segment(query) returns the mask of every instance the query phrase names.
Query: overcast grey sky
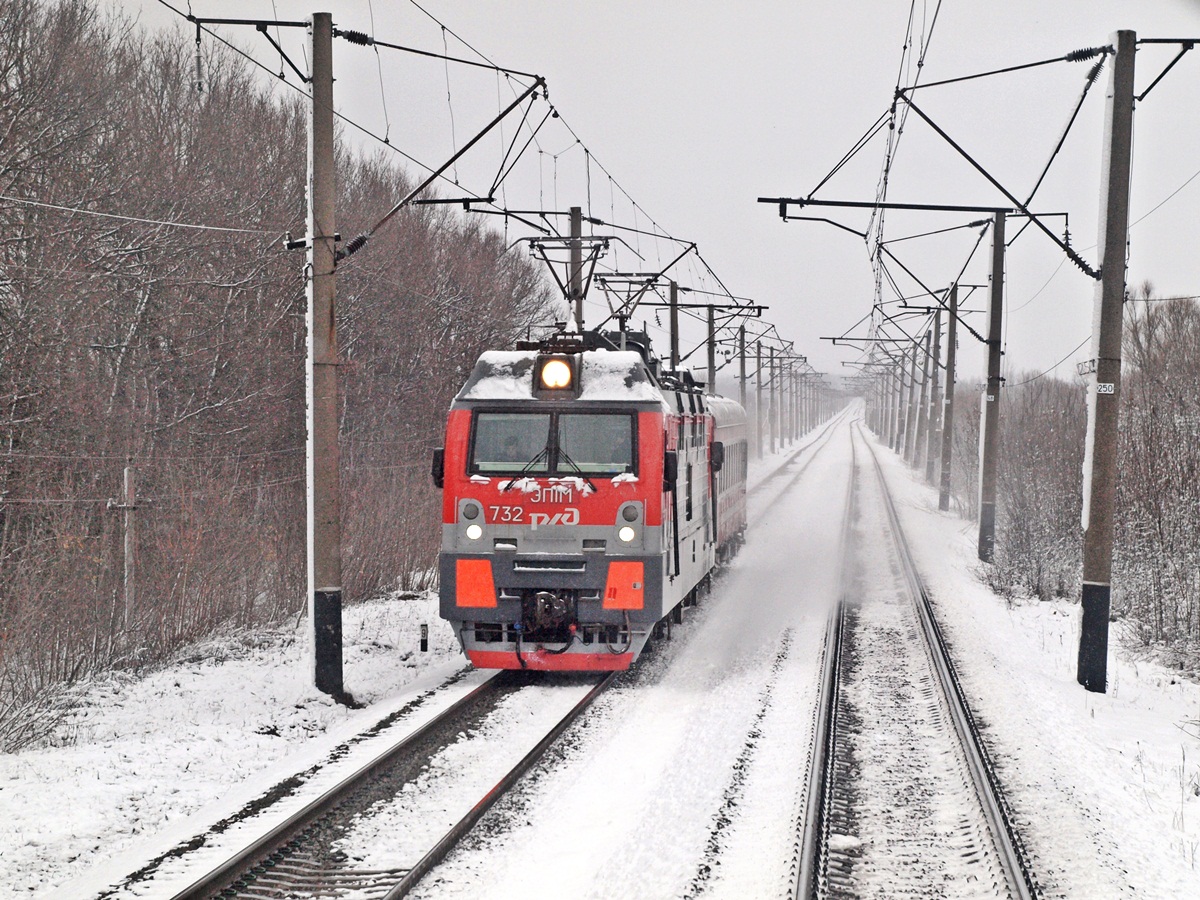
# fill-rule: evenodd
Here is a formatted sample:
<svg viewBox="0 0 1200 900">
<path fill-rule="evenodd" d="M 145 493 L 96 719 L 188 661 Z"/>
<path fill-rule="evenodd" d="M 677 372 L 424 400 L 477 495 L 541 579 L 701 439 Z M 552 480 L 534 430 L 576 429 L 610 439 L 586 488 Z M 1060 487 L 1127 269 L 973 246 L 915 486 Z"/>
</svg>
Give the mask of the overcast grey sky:
<svg viewBox="0 0 1200 900">
<path fill-rule="evenodd" d="M 693 242 L 729 291 L 771 307 L 766 315 L 818 369 L 841 375 L 856 353 L 818 338 L 844 333 L 870 309 L 875 285 L 864 242 L 824 223 L 781 222 L 774 208 L 756 203 L 758 196 L 806 196 L 891 102 L 897 81 L 912 82 L 915 68 L 900 69 L 911 7 L 901 0 L 846 3 L 607 0 L 590 4 L 555 0 L 419 0 L 429 16 L 407 0 L 351 0 L 310 4 L 268 0 L 190 0 L 200 16 L 304 18 L 315 10 L 332 11 L 336 25 L 402 44 L 476 58 L 433 18 L 498 64 L 546 77 L 551 100 L 582 143 L 557 123 L 549 123 L 507 184 L 503 200 L 510 209 L 562 209 L 579 204 L 607 222 L 648 228 L 647 215 L 671 236 Z M 1200 37 L 1200 0 L 1007 0 L 928 0 L 916 3 L 912 39 L 927 44 L 922 83 L 1060 56 L 1072 50 L 1106 44 L 1115 29 L 1135 29 L 1140 37 Z M 1129 284 L 1150 280 L 1163 295 L 1200 295 L 1200 49 L 1186 55 L 1136 110 Z M 512 87 L 492 72 L 335 43 L 336 101 L 342 113 L 423 162 L 437 165 L 512 99 Z M 1068 121 L 1091 63 L 1058 64 L 919 93 L 922 107 L 1017 196 L 1027 196 Z M 1093 284 L 1044 236 L 1030 229 L 1008 250 L 1006 364 L 1010 372 L 1045 370 L 1066 357 L 1056 374 L 1072 377 L 1090 330 Z M 1073 247 L 1097 267 L 1095 252 L 1106 67 L 1032 206 L 1039 211 L 1068 213 Z M 914 115 L 908 118 L 891 171 L 889 200 L 1007 206 L 1005 200 Z M 943 287 L 959 273 L 975 240 L 974 230 L 899 243 L 891 249 L 930 287 Z M 886 148 L 878 137 L 816 195 L 827 199 L 874 200 Z M 457 170 L 464 189 L 485 192 L 504 152 L 498 135 L 481 143 Z M 616 248 L 603 263 L 625 271 L 655 269 L 673 256 L 670 243 L 630 239 L 633 249 Z M 969 222 L 962 214 L 888 213 L 888 240 Z M 276 71 L 280 57 L 254 29 L 221 27 L 218 31 Z M 1137 91 L 1142 92 L 1171 59 L 1177 48 L 1147 46 L 1138 53 Z M 153 0 L 111 0 L 155 28 L 177 19 Z M 694 260 L 674 270 L 682 283 L 706 290 L 719 287 Z M 983 372 L 981 348 L 964 336 L 960 379 Z M 986 283 L 988 237 L 964 275 L 964 282 Z M 867 212 L 817 212 L 864 231 Z M 281 37 L 303 69 L 301 33 Z M 918 290 L 894 267 L 902 291 Z M 684 345 L 696 344 L 701 332 L 691 325 Z"/>
</svg>

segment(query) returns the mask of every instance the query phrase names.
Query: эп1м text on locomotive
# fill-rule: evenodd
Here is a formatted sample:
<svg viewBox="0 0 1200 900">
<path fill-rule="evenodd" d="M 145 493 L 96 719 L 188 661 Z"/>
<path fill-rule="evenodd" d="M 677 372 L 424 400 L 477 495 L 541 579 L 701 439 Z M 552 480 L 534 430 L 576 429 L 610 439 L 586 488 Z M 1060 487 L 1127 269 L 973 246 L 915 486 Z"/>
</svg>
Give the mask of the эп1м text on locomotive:
<svg viewBox="0 0 1200 900">
<path fill-rule="evenodd" d="M 611 670 L 628 668 L 661 618 L 674 614 L 723 556 L 738 547 L 745 528 L 746 416 L 737 402 L 701 392 L 688 374 L 660 373 L 643 334 L 625 334 L 625 350 L 616 349 L 620 336 L 585 333 L 520 344 L 518 350 L 485 352 L 451 405 L 444 447 L 434 455 L 434 479 L 443 490 L 442 549 L 440 555 L 440 615 L 452 624 L 469 659 L 476 667 L 554 670 Z"/>
</svg>

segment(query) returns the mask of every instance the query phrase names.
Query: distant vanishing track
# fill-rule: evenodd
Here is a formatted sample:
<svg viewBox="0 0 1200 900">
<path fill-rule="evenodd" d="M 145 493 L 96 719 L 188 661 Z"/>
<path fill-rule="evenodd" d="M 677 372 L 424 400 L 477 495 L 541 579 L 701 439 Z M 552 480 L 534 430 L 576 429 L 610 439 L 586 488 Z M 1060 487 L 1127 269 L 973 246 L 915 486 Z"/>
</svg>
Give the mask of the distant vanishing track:
<svg viewBox="0 0 1200 900">
<path fill-rule="evenodd" d="M 830 621 L 804 818 L 800 825 L 795 898 L 996 896 L 1023 899 L 1039 894 L 1018 836 L 1014 831 L 995 770 L 984 747 L 908 548 L 878 461 L 856 422 L 857 444 L 865 444 L 876 477 L 864 483 L 857 458 L 846 523 L 854 522 L 859 536 L 850 555 L 857 564 L 844 575 L 842 600 Z"/>
</svg>

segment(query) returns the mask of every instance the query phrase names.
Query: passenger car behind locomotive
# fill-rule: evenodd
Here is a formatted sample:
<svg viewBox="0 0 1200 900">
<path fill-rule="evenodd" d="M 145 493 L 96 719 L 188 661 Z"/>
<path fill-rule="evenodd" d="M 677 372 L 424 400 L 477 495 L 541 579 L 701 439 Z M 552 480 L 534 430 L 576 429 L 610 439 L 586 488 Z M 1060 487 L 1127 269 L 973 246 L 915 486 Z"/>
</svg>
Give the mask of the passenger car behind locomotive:
<svg viewBox="0 0 1200 900">
<path fill-rule="evenodd" d="M 483 354 L 449 410 L 444 448 L 434 453 L 434 481 L 444 489 L 439 613 L 453 625 L 466 655 L 476 667 L 554 670 L 611 670 L 628 668 L 660 620 L 680 609 L 721 558 L 738 548 L 745 530 L 746 416 L 737 402 L 703 392 L 686 373 L 662 373 L 650 356 L 644 335 L 605 336 L 585 333 Z"/>
</svg>

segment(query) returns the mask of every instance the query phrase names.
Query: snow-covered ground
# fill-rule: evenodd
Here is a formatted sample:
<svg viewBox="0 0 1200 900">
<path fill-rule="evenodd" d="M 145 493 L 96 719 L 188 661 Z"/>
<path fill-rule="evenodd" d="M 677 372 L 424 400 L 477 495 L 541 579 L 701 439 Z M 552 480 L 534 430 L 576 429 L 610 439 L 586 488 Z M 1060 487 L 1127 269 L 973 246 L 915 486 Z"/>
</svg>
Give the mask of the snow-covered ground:
<svg viewBox="0 0 1200 900">
<path fill-rule="evenodd" d="M 422 887 L 427 897 L 455 891 L 490 897 L 527 896 L 546 867 L 566 880 L 540 887 L 544 896 L 778 896 L 798 784 L 780 773 L 803 767 L 820 636 L 850 443 L 838 434 L 792 494 L 778 502 L 710 597 L 668 643 L 653 651 L 628 687 L 606 697 L 540 776 L 490 814 L 504 834 L 485 829 L 452 859 L 441 880 Z M 80 687 L 78 709 L 48 746 L 0 758 L 0 896 L 84 896 L 117 868 L 130 869 L 294 773 L 313 771 L 364 730 L 423 696 L 462 668 L 452 636 L 437 618 L 434 597 L 377 601 L 346 609 L 346 685 L 367 708 L 346 711 L 310 688 L 302 626 L 213 642 L 142 678 L 113 678 Z M 1087 694 L 1073 680 L 1078 608 L 1066 603 L 1005 603 L 975 579 L 973 526 L 936 510 L 936 495 L 885 451 L 885 461 L 915 553 L 983 720 L 1048 896 L 1090 897 L 1200 897 L 1200 739 L 1200 687 L 1112 646 L 1110 693 Z M 431 650 L 418 653 L 419 624 L 429 623 Z M 784 459 L 756 467 L 756 478 Z"/>
<path fill-rule="evenodd" d="M 344 614 L 345 687 L 367 707 L 358 711 L 342 707 L 312 688 L 304 624 L 262 633 L 233 635 L 192 648 L 174 664 L 140 677 L 117 675 L 80 686 L 75 695 L 77 706 L 52 739 L 55 745 L 0 757 L 0 896 L 28 896 L 76 878 L 71 892 L 85 890 L 89 868 L 116 859 L 148 859 L 180 840 L 191 837 L 203 823 L 217 822 L 289 775 L 317 767 L 340 746 L 464 667 L 452 634 L 438 619 L 435 595 L 398 598 L 348 607 Z M 420 624 L 430 625 L 429 652 L 419 652 Z"/>
</svg>

